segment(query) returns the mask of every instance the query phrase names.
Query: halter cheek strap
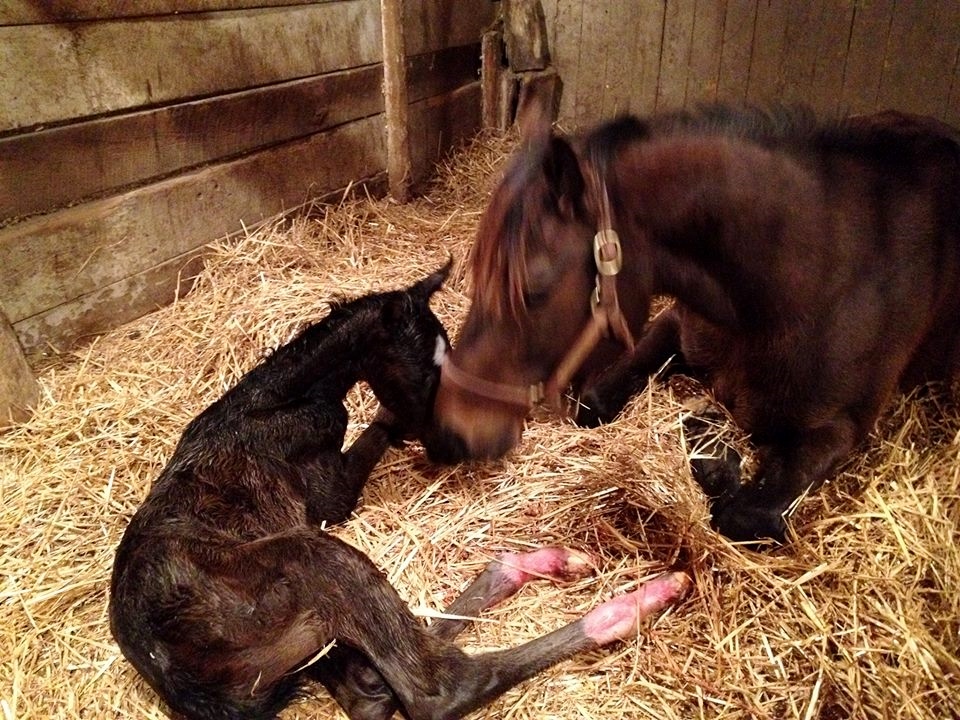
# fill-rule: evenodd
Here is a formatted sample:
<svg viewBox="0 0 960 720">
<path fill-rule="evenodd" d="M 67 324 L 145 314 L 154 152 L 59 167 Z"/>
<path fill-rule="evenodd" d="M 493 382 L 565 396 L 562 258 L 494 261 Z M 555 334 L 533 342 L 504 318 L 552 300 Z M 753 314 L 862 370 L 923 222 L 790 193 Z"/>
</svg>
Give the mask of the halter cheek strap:
<svg viewBox="0 0 960 720">
<path fill-rule="evenodd" d="M 464 371 L 455 365 L 448 354 L 444 359 L 441 369 L 441 382 L 447 381 L 467 392 L 489 400 L 516 406 L 526 411 L 545 401 L 557 411 L 563 411 L 562 395 L 576 373 L 603 336 L 613 335 L 631 352 L 634 346 L 634 339 L 620 307 L 617 292 L 616 277 L 622 268 L 622 250 L 618 234 L 613 229 L 606 185 L 594 170 L 592 175 L 599 202 L 599 230 L 593 238 L 593 254 L 597 273 L 591 299 L 591 317 L 569 350 L 546 381 L 525 386 L 500 383 L 484 379 Z"/>
</svg>

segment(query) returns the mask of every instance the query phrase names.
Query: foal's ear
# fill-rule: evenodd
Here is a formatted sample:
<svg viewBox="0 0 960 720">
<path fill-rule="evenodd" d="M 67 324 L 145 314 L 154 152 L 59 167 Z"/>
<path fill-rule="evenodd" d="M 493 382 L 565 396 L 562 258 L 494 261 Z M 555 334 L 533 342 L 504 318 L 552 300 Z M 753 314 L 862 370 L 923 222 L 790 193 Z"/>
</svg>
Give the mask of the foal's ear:
<svg viewBox="0 0 960 720">
<path fill-rule="evenodd" d="M 447 278 L 451 269 L 453 261 L 452 255 L 450 256 L 444 266 L 429 275 L 418 282 L 414 287 L 415 292 L 425 299 L 429 299 L 442 285 Z"/>
</svg>

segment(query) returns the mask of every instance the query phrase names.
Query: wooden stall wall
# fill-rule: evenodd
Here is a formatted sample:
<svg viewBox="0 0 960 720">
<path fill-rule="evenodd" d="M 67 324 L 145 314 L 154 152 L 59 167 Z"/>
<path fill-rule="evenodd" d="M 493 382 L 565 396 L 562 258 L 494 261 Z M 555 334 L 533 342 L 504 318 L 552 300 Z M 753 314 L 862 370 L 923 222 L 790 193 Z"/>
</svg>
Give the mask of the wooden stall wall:
<svg viewBox="0 0 960 720">
<path fill-rule="evenodd" d="M 713 0 L 543 0 L 553 63 L 564 82 L 559 119 L 564 128 L 575 129 L 621 112 L 645 113 L 715 100 L 758 103 L 804 101 L 821 114 L 859 113 L 891 108 L 930 114 L 960 127 L 960 3 L 955 0 Z"/>
<path fill-rule="evenodd" d="M 172 299 L 202 245 L 362 180 L 381 185 L 385 166 L 380 0 L 141 0 L 133 4 L 99 0 L 8 0 L 0 5 L 0 191 L 0 306 L 26 351 L 60 348 L 149 311 Z M 407 1 L 404 22 L 407 50 L 413 173 L 422 179 L 439 155 L 480 125 L 480 36 L 494 19 L 497 4 L 472 0 Z"/>
</svg>

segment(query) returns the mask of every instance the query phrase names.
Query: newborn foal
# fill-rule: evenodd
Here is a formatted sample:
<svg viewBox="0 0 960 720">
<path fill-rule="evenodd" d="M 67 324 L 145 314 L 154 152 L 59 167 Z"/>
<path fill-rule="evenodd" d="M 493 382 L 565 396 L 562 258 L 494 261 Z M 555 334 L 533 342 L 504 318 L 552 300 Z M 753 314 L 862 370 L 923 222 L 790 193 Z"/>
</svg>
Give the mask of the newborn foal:
<svg viewBox="0 0 960 720">
<path fill-rule="evenodd" d="M 388 718 L 398 709 L 410 718 L 455 718 L 486 703 L 514 685 L 579 650 L 597 647 L 633 633 L 638 617 L 662 608 L 686 590 L 688 578 L 676 572 L 601 606 L 576 623 L 515 649 L 470 656 L 450 642 L 467 622 L 448 618 L 424 628 L 365 554 L 323 531 L 323 523 L 341 523 L 355 508 L 365 480 L 391 441 L 424 432 L 448 339 L 428 300 L 446 277 L 450 265 L 406 290 L 371 295 L 334 307 L 329 315 L 273 354 L 188 425 L 172 457 L 129 524 L 117 550 L 111 586 L 110 624 L 121 651 L 179 718 L 273 718 L 311 678 L 322 682 L 353 720 Z M 448 610 L 456 616 L 470 616 L 507 597 L 533 578 L 570 579 L 589 571 L 589 561 L 571 550 L 549 548 L 522 555 L 507 554 L 491 564 Z M 345 453 L 342 448 L 348 417 L 342 398 L 359 379 L 368 382 L 384 409 Z"/>
</svg>

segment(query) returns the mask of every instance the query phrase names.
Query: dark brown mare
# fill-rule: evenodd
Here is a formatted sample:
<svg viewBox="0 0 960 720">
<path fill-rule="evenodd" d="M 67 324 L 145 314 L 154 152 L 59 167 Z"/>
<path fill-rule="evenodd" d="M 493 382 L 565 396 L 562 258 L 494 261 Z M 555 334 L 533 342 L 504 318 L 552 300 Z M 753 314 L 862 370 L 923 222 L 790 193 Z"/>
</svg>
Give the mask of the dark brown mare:
<svg viewBox="0 0 960 720">
<path fill-rule="evenodd" d="M 960 150 L 957 131 L 935 120 L 891 111 L 822 125 L 803 110 L 736 110 L 720 106 L 644 119 L 620 118 L 579 137 L 556 137 L 533 103 L 525 118 L 524 143 L 494 193 L 480 224 L 472 259 L 473 301 L 458 343 L 446 362 L 434 409 L 439 432 L 427 447 L 434 458 L 447 461 L 501 456 L 517 443 L 532 403 L 545 395 L 556 400 L 570 380 L 580 399 L 577 421 L 587 425 L 608 421 L 668 361 L 703 380 L 756 445 L 760 462 L 752 481 L 741 483 L 739 467 L 730 461 L 697 476 L 712 497 L 713 523 L 729 538 L 748 540 L 785 537 L 787 517 L 799 498 L 828 478 L 868 433 L 895 389 L 956 377 L 960 362 Z M 652 296 L 671 295 L 676 301 L 648 324 Z M 610 347 L 620 355 L 610 364 Z"/>
</svg>

